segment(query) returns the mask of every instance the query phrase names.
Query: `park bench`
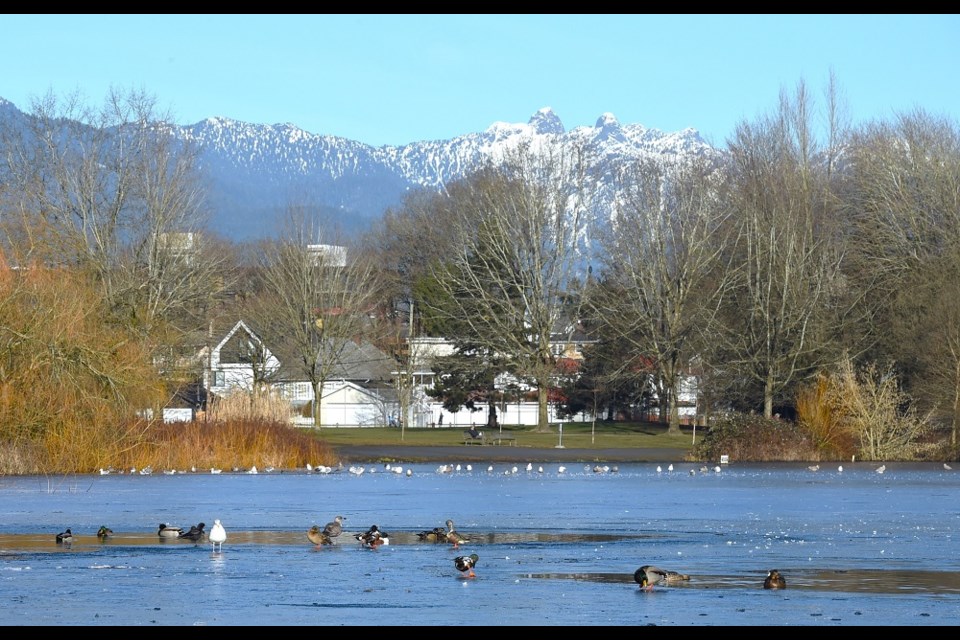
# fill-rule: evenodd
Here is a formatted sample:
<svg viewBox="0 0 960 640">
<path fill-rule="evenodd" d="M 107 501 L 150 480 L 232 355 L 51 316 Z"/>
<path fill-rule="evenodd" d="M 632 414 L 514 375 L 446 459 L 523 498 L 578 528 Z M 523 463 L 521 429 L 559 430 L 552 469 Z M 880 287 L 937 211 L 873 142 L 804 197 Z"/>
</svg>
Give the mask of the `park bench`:
<svg viewBox="0 0 960 640">
<path fill-rule="evenodd" d="M 486 439 L 482 431 L 470 430 L 463 430 L 464 443 L 465 445 L 472 444 L 478 444 L 482 445 L 486 444 Z"/>
<path fill-rule="evenodd" d="M 503 445 L 516 446 L 516 436 L 512 434 L 498 434 L 490 437 L 489 439 L 493 444 L 498 445 Z"/>
</svg>

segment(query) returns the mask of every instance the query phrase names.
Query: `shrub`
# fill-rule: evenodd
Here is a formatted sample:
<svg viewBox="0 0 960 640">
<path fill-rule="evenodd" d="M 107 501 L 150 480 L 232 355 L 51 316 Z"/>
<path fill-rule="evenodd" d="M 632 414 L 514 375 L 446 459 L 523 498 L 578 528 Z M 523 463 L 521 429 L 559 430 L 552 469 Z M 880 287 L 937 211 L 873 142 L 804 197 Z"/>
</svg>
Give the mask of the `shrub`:
<svg viewBox="0 0 960 640">
<path fill-rule="evenodd" d="M 719 460 L 722 455 L 728 455 L 731 461 L 749 462 L 800 461 L 818 460 L 818 454 L 807 433 L 800 429 L 793 422 L 777 419 L 769 419 L 757 414 L 734 413 L 714 419 L 703 439 L 692 448 L 690 456 L 698 460 Z"/>
</svg>

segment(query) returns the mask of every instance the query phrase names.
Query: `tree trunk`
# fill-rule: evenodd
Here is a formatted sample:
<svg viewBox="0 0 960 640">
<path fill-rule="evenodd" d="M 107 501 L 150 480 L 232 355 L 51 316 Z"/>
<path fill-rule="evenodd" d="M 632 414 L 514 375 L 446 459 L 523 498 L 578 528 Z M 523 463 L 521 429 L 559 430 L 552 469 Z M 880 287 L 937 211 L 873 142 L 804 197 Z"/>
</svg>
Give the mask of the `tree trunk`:
<svg viewBox="0 0 960 640">
<path fill-rule="evenodd" d="M 678 393 L 677 389 L 679 381 L 675 376 L 668 387 L 669 417 L 669 423 L 667 433 L 669 435 L 681 435 L 679 420 Z"/>
<path fill-rule="evenodd" d="M 313 413 L 314 427 L 319 429 L 322 425 L 321 416 L 321 401 L 323 385 L 323 381 L 318 381 L 313 384 L 313 392 L 314 398 L 312 415 Z"/>
<path fill-rule="evenodd" d="M 538 393 L 538 417 L 537 432 L 549 433 L 548 408 L 548 389 L 546 385 L 541 384 Z"/>
</svg>

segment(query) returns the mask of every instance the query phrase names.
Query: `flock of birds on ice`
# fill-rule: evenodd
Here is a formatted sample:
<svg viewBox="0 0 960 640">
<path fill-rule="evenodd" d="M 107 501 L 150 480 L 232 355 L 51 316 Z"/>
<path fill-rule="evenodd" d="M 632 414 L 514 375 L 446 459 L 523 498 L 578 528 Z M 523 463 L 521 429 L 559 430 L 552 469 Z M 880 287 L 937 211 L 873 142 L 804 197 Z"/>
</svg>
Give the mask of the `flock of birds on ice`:
<svg viewBox="0 0 960 640">
<path fill-rule="evenodd" d="M 218 518 L 209 532 L 205 531 L 206 524 L 201 522 L 187 529 L 160 523 L 157 535 L 162 539 L 177 539 L 199 542 L 206 536 L 215 553 L 220 552 L 228 535 Z M 688 575 L 645 564 L 634 572 L 634 580 L 642 590 L 649 591 L 656 585 L 669 585 L 690 580 Z M 437 527 L 417 533 L 419 541 L 451 544 L 455 550 L 469 539 L 456 530 L 453 521 L 448 519 L 445 528 Z M 307 532 L 307 540 L 317 548 L 331 544 L 343 533 L 343 516 L 338 515 L 323 527 L 314 525 Z M 361 546 L 374 549 L 389 544 L 389 534 L 374 524 L 366 531 L 352 535 Z M 453 560 L 454 567 L 463 577 L 476 578 L 475 568 L 479 560 L 477 553 L 458 555 Z M 777 569 L 770 569 L 763 582 L 763 589 L 786 589 L 786 579 Z M 436 473 L 445 474 L 464 471 L 473 472 L 472 464 L 443 464 L 436 468 Z M 315 466 L 308 464 L 304 467 L 307 473 L 327 474 L 342 471 L 344 467 Z M 619 471 L 618 466 L 600 465 L 584 465 L 584 472 L 615 473 Z M 70 528 L 56 535 L 56 543 L 67 546 L 73 543 L 73 535 Z M 385 472 L 409 476 L 414 475 L 411 469 L 389 464 L 384 465 Z M 102 541 L 113 535 L 113 530 L 101 525 L 96 536 Z M 346 469 L 348 473 L 359 476 L 367 472 L 367 467 L 352 465 Z M 544 473 L 544 467 L 528 463 L 524 468 L 526 472 Z M 708 467 L 704 465 L 699 468 L 700 473 L 721 473 L 721 466 Z M 143 469 L 129 469 L 130 474 L 151 475 L 153 470 L 148 467 Z M 508 475 L 520 473 L 519 466 L 509 466 L 501 473 Z M 233 472 L 260 473 L 255 465 L 248 470 L 234 469 Z M 886 464 L 874 468 L 879 475 L 886 472 Z M 807 466 L 810 472 L 820 471 L 820 464 Z M 565 473 L 568 467 L 561 465 L 555 470 L 559 474 Z M 101 476 L 111 474 L 114 469 L 100 469 Z M 674 465 L 670 464 L 665 468 L 668 473 L 674 472 Z M 494 465 L 486 467 L 487 473 L 495 473 Z M 218 474 L 223 470 L 211 468 L 209 473 Z M 179 472 L 165 469 L 164 474 L 172 475 Z M 658 464 L 655 471 L 662 474 L 664 469 Z M 943 463 L 944 470 L 952 470 L 951 465 Z M 690 468 L 689 475 L 695 475 L 698 469 Z M 838 465 L 837 472 L 842 474 L 844 466 Z M 270 473 L 276 470 L 270 467 L 263 471 Z M 371 467 L 368 472 L 375 473 L 377 468 Z M 195 466 L 191 471 L 197 473 Z"/>
<path fill-rule="evenodd" d="M 160 540 L 175 539 L 198 543 L 206 537 L 211 544 L 214 553 L 220 553 L 227 538 L 226 531 L 220 520 L 216 519 L 212 528 L 207 532 L 205 523 L 201 522 L 186 529 L 164 523 L 159 524 L 157 533 Z M 652 565 L 643 565 L 634 572 L 633 577 L 641 590 L 650 591 L 657 585 L 669 585 L 691 580 L 690 576 L 676 571 L 661 569 Z M 459 549 L 461 545 L 469 542 L 469 538 L 457 530 L 453 519 L 446 519 L 445 527 L 436 527 L 416 533 L 418 541 L 436 544 L 450 544 L 452 549 Z M 322 528 L 314 524 L 306 533 L 307 540 L 317 548 L 333 544 L 344 532 L 343 523 L 346 517 L 338 515 Z M 389 544 L 389 534 L 374 524 L 368 530 L 350 535 L 363 547 L 375 549 Z M 456 555 L 453 559 L 454 568 L 465 578 L 476 578 L 475 568 L 480 560 L 478 553 Z M 785 578 L 777 569 L 770 569 L 763 582 L 763 589 L 784 589 L 786 584 Z M 69 547 L 73 544 L 74 535 L 69 528 L 56 535 L 56 544 Z M 97 538 L 104 542 L 113 535 L 113 530 L 104 525 L 97 532 Z"/>
</svg>

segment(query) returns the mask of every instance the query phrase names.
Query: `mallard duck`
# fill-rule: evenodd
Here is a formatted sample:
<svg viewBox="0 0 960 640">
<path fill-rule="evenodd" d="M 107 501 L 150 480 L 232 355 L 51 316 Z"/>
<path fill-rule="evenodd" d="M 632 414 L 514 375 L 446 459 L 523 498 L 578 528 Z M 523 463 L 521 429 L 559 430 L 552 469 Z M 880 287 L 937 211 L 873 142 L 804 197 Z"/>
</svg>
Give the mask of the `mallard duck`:
<svg viewBox="0 0 960 640">
<path fill-rule="evenodd" d="M 308 530 L 307 534 L 308 540 L 317 547 L 324 545 L 332 544 L 332 540 L 324 532 L 318 525 L 314 525 Z"/>
<path fill-rule="evenodd" d="M 345 518 L 339 515 L 334 518 L 334 520 L 326 524 L 323 530 L 324 535 L 331 539 L 338 537 L 342 532 L 342 523 Z"/>
<path fill-rule="evenodd" d="M 431 530 L 423 531 L 417 534 L 419 540 L 429 542 L 447 542 L 447 530 L 442 527 L 436 527 Z"/>
<path fill-rule="evenodd" d="M 205 533 L 204 531 L 205 523 L 201 522 L 197 525 L 193 526 L 187 531 L 181 531 L 177 539 L 187 539 L 195 542 L 201 540 Z"/>
<path fill-rule="evenodd" d="M 669 584 L 689 580 L 689 576 L 675 571 L 665 570 L 649 565 L 644 565 L 635 571 L 634 575 L 634 579 L 640 586 L 644 590 L 652 590 L 655 584 Z"/>
<path fill-rule="evenodd" d="M 102 541 L 108 538 L 113 535 L 113 531 L 109 528 L 105 526 L 101 526 L 98 530 L 96 536 Z"/>
<path fill-rule="evenodd" d="M 377 524 L 373 524 L 367 532 L 355 534 L 355 538 L 364 546 L 374 548 L 389 544 L 389 534 L 380 530 Z"/>
<path fill-rule="evenodd" d="M 467 577 L 471 578 L 475 577 L 474 568 L 479 559 L 478 555 L 474 553 L 467 556 L 459 556 L 453 559 L 456 568 Z"/>
<path fill-rule="evenodd" d="M 215 552 L 219 550 L 222 551 L 222 545 L 226 538 L 226 532 L 219 519 L 215 519 L 214 525 L 209 533 L 208 537 L 211 542 Z"/>
<path fill-rule="evenodd" d="M 448 529 L 445 534 L 446 541 L 452 544 L 454 548 L 459 548 L 459 544 L 467 543 L 468 539 L 455 530 L 454 523 L 451 519 L 447 519 L 446 524 Z"/>
<path fill-rule="evenodd" d="M 181 527 L 170 526 L 164 523 L 159 524 L 158 534 L 160 538 L 178 538 L 183 531 Z"/>
<path fill-rule="evenodd" d="M 781 589 L 786 588 L 786 583 L 784 578 L 777 569 L 771 569 L 768 573 L 764 581 L 763 586 L 764 589 Z"/>
<path fill-rule="evenodd" d="M 66 530 L 56 535 L 56 543 L 61 544 L 70 545 L 73 540 L 73 535 L 71 529 L 67 528 Z"/>
</svg>

